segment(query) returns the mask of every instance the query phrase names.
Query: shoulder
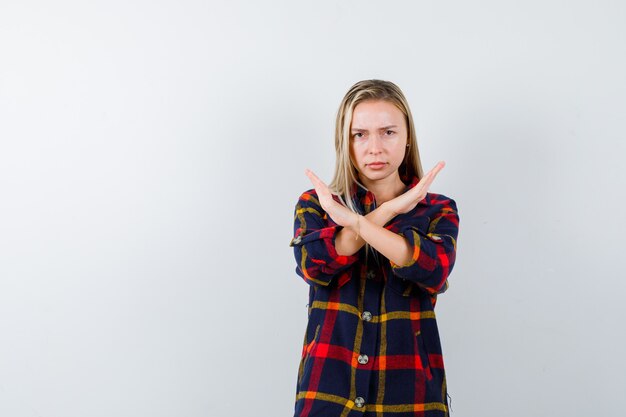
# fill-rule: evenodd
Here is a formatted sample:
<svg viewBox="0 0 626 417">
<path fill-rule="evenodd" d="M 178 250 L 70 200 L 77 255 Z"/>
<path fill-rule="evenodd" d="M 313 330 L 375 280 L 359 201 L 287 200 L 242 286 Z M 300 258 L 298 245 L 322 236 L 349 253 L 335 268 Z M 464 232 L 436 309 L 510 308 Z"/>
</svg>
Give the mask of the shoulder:
<svg viewBox="0 0 626 417">
<path fill-rule="evenodd" d="M 448 212 L 451 211 L 457 211 L 457 206 L 456 201 L 452 198 L 443 194 L 435 193 L 428 192 L 424 200 L 425 204 L 429 207 L 429 211 L 435 211 L 439 212 L 444 211 Z"/>
<path fill-rule="evenodd" d="M 456 201 L 452 198 L 446 195 L 437 193 L 428 192 L 425 201 L 430 205 L 452 205 L 456 206 Z"/>
<path fill-rule="evenodd" d="M 301 200 L 307 200 L 313 198 L 317 199 L 317 194 L 314 188 L 311 188 L 301 193 L 300 197 L 298 198 Z"/>
<path fill-rule="evenodd" d="M 301 193 L 298 199 L 298 205 L 305 206 L 309 206 L 313 205 L 316 206 L 320 206 L 320 205 L 317 194 L 314 188 L 312 188 Z"/>
<path fill-rule="evenodd" d="M 320 204 L 318 196 L 315 189 L 313 188 L 303 192 L 299 197 L 298 202 L 299 205 L 304 205 L 309 206 L 313 205 L 321 208 L 321 204 Z M 340 199 L 337 195 L 333 195 L 334 200 L 341 203 Z"/>
<path fill-rule="evenodd" d="M 322 207 L 319 201 L 318 196 L 314 188 L 305 191 L 301 193 L 296 204 L 295 208 L 296 212 L 307 212 L 323 216 L 325 212 Z"/>
</svg>

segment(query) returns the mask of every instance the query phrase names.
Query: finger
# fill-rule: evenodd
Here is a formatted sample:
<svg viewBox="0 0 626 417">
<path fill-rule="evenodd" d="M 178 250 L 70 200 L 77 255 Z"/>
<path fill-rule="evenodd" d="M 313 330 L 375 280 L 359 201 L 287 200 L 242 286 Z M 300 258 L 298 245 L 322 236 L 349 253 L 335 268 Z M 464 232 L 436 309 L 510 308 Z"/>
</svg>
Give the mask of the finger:
<svg viewBox="0 0 626 417">
<path fill-rule="evenodd" d="M 308 177 L 312 183 L 316 188 L 321 185 L 322 182 L 321 181 L 311 170 L 307 169 L 305 169 L 305 173 Z"/>
<path fill-rule="evenodd" d="M 432 183 L 442 168 L 442 166 L 437 165 L 430 171 L 428 176 L 424 178 L 424 184 L 422 185 L 428 186 Z"/>
<path fill-rule="evenodd" d="M 319 183 L 325 186 L 327 185 L 312 171 L 306 168 L 305 173 L 311 180 Z"/>
<path fill-rule="evenodd" d="M 312 171 L 308 169 L 305 169 L 305 173 L 311 181 L 319 197 L 325 196 L 330 193 L 327 185 Z"/>
<path fill-rule="evenodd" d="M 436 176 L 441 170 L 445 165 L 445 161 L 441 161 L 438 163 L 420 179 L 417 185 L 410 190 L 413 194 L 418 195 L 427 192 L 430 186 L 434 180 Z"/>
<path fill-rule="evenodd" d="M 434 179 L 438 173 L 442 170 L 445 165 L 445 161 L 441 161 L 435 165 L 430 171 L 420 179 L 420 182 L 423 181 L 425 182 Z"/>
<path fill-rule="evenodd" d="M 434 172 L 432 168 L 431 170 L 424 175 L 420 179 L 417 184 L 414 188 L 416 193 L 419 193 L 425 184 L 429 181 L 430 181 L 434 174 Z"/>
<path fill-rule="evenodd" d="M 445 166 L 445 161 L 439 161 L 433 169 L 435 175 L 439 173 Z"/>
<path fill-rule="evenodd" d="M 424 178 L 428 176 L 434 176 L 438 174 L 445 166 L 445 162 L 444 161 L 440 161 L 424 176 Z"/>
<path fill-rule="evenodd" d="M 430 174 L 425 180 L 423 185 L 422 190 L 427 191 L 439 172 L 442 170 L 445 165 L 445 161 L 441 161 L 428 173 Z"/>
<path fill-rule="evenodd" d="M 422 187 L 422 192 L 427 192 L 430 187 L 432 184 L 435 178 L 434 174 L 433 176 L 429 177 L 424 183 Z"/>
</svg>

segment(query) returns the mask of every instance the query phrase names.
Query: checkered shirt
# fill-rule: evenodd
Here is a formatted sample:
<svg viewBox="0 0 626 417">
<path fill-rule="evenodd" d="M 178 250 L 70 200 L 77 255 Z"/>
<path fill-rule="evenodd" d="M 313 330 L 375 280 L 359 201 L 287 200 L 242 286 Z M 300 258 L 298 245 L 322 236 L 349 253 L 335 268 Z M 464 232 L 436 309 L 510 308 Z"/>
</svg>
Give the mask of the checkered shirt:
<svg viewBox="0 0 626 417">
<path fill-rule="evenodd" d="M 440 340 L 434 309 L 438 296 L 448 288 L 448 278 L 455 262 L 459 220 L 455 200 L 440 194 L 430 193 L 409 213 L 398 215 L 386 224 L 385 228 L 404 237 L 413 248 L 412 260 L 406 265 L 397 265 L 372 249 L 367 254 L 364 245 L 356 254 L 348 256 L 338 255 L 334 245 L 335 236 L 342 229 L 322 209 L 313 188 L 300 195 L 294 214 L 294 235 L 290 243 L 293 248 L 296 262 L 296 272 L 309 286 L 308 323 L 305 333 L 296 386 L 295 417 L 425 417 L 448 416 L 446 380 Z M 351 193 L 354 202 L 364 215 L 377 208 L 374 194 L 354 183 Z M 415 176 L 409 181 L 403 177 L 407 190 L 419 182 Z"/>
</svg>

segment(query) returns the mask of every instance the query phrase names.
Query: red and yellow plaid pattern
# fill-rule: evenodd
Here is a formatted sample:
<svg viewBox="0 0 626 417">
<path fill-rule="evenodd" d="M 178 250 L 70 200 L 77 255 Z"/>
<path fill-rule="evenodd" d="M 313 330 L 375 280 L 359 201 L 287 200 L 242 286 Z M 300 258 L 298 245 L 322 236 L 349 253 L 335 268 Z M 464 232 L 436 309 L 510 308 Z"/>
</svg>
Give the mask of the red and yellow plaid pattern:
<svg viewBox="0 0 626 417">
<path fill-rule="evenodd" d="M 454 266 L 459 222 L 456 204 L 453 200 L 440 194 L 429 193 L 411 212 L 397 216 L 384 227 L 403 236 L 414 247 L 412 260 L 406 265 L 397 265 L 375 252 L 366 255 L 364 247 L 352 256 L 337 255 L 333 240 L 341 228 L 330 219 L 319 204 L 315 190 L 311 189 L 301 195 L 295 209 L 293 246 L 296 263 L 296 272 L 309 286 L 308 320 L 298 374 L 294 415 L 298 417 L 370 417 L 448 416 L 446 378 L 434 308 L 438 295 L 448 289 L 447 279 Z M 365 215 L 376 208 L 376 202 L 372 193 L 355 184 L 352 191 L 352 198 Z M 414 176 L 406 189 L 415 186 L 419 180 Z"/>
</svg>

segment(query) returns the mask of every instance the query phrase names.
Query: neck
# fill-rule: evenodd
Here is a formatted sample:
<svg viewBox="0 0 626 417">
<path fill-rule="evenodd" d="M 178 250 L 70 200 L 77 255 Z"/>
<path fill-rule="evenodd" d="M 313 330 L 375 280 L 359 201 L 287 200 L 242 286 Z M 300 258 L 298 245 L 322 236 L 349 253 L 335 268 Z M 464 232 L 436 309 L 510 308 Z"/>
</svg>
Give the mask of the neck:
<svg viewBox="0 0 626 417">
<path fill-rule="evenodd" d="M 361 179 L 362 184 L 366 186 L 374 195 L 378 206 L 402 194 L 406 186 L 401 180 L 397 171 L 396 170 L 395 174 L 383 179 L 373 181 L 368 179 Z"/>
</svg>

